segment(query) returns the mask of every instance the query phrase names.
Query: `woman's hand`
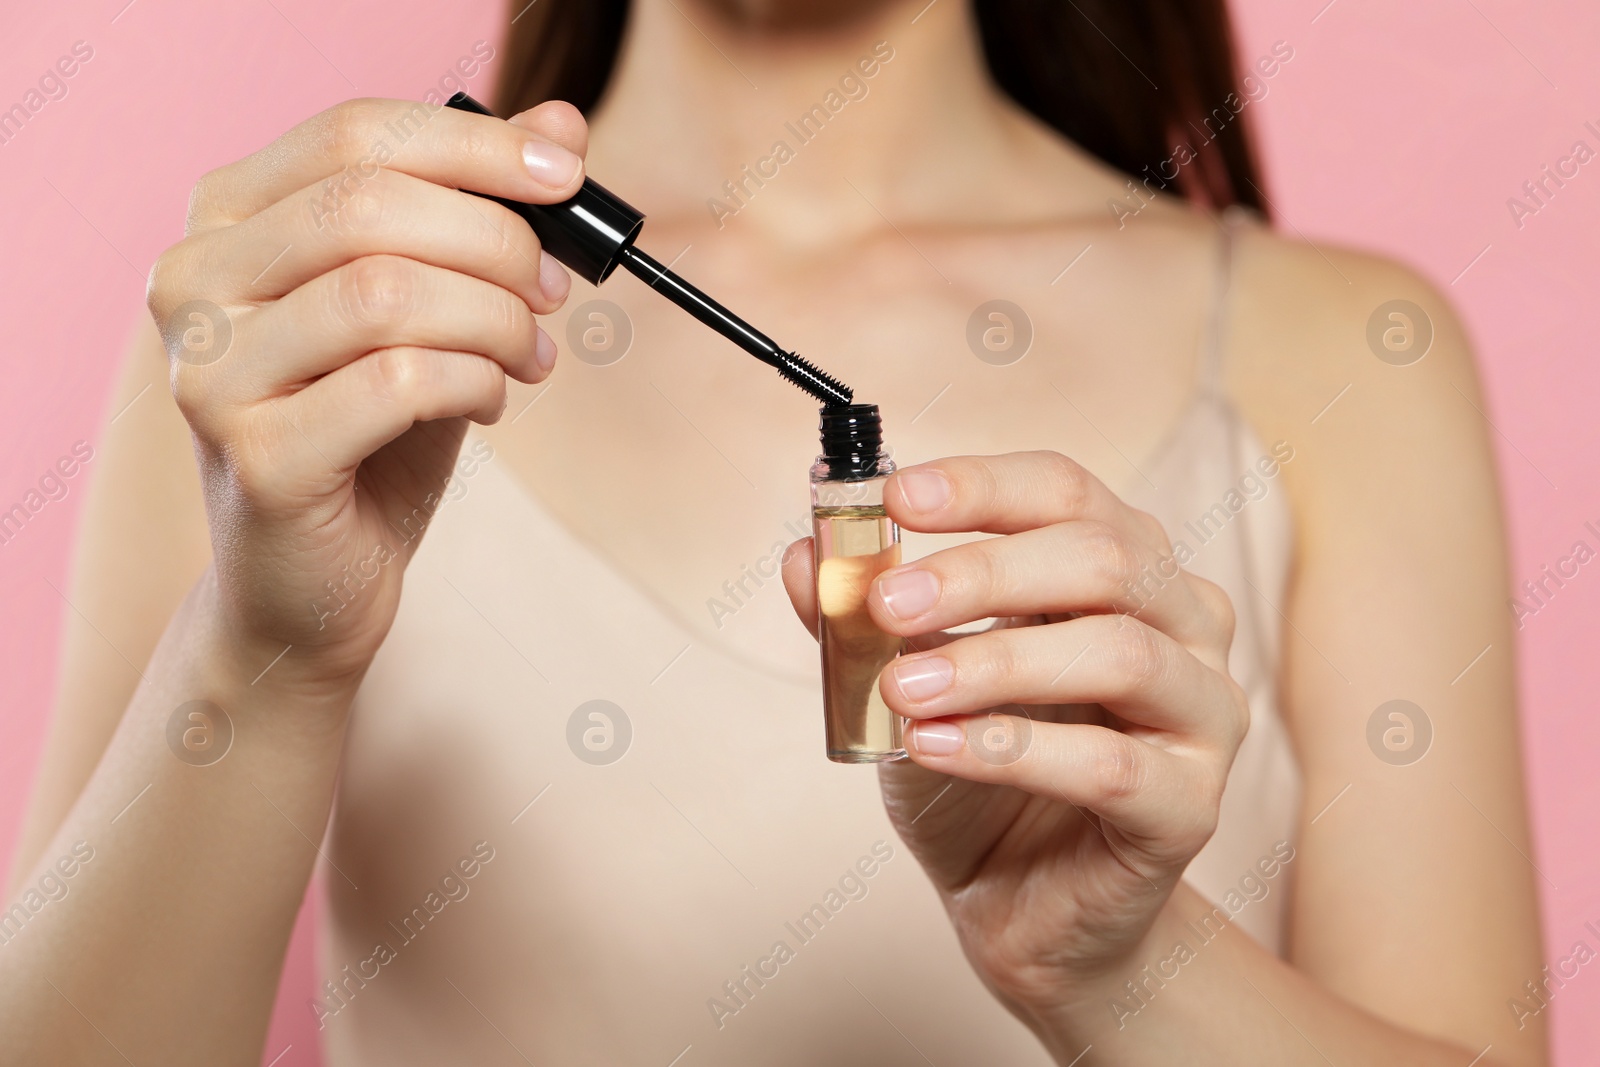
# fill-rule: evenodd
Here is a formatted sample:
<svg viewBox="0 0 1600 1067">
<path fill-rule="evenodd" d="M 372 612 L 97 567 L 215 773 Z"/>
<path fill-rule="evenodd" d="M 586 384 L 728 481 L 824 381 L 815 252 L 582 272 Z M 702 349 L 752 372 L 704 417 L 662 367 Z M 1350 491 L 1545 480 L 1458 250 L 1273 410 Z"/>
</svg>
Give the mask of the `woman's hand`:
<svg viewBox="0 0 1600 1067">
<path fill-rule="evenodd" d="M 581 185 L 586 123 L 569 104 L 546 103 L 507 122 L 422 103 L 357 99 L 317 115 L 256 154 L 204 176 L 193 190 L 185 239 L 161 255 L 151 274 L 147 302 L 169 348 L 172 392 L 192 429 L 210 523 L 218 597 L 229 640 L 269 658 L 288 646 L 311 678 L 356 682 L 393 622 L 402 572 L 441 499 L 468 422 L 493 423 L 506 406 L 505 377 L 539 382 L 551 371 L 556 347 L 534 320 L 564 302 L 571 280 L 512 211 L 461 188 L 528 202 L 559 202 Z"/>
<path fill-rule="evenodd" d="M 92 848 L 93 870 L 0 955 L 0 1062 L 260 1063 L 283 955 L 329 818 L 352 691 L 394 618 L 402 571 L 439 503 L 468 420 L 494 421 L 505 406 L 505 375 L 532 382 L 548 375 L 555 351 L 533 319 L 559 306 L 570 286 L 563 269 L 544 256 L 528 225 L 507 209 L 458 188 L 529 201 L 559 202 L 580 185 L 586 127 L 572 107 L 549 103 L 511 122 L 387 100 L 343 104 L 299 126 L 260 153 L 204 177 L 193 192 L 187 237 L 157 261 L 147 300 L 169 348 L 172 389 L 194 435 L 215 563 L 178 610 L 142 673 L 119 729 L 94 747 L 98 762 L 33 867 L 32 883 L 78 841 Z"/>
<path fill-rule="evenodd" d="M 1051 452 L 946 459 L 901 470 L 885 484 L 886 510 L 905 529 L 927 532 L 981 531 L 1002 536 L 951 548 L 883 573 L 868 593 L 872 617 L 883 630 L 907 637 L 910 651 L 883 670 L 880 690 L 891 708 L 907 718 L 909 761 L 882 765 L 882 783 L 891 819 L 939 889 L 973 967 L 1010 1008 L 1037 1029 L 1059 1007 L 1096 995 L 1140 945 L 1190 862 L 1214 831 L 1226 776 L 1250 720 L 1246 697 L 1226 671 L 1234 614 L 1221 588 L 1178 569 L 1169 539 L 1155 519 L 1126 505 L 1078 464 Z M 803 620 L 816 618 L 811 545 L 802 540 L 785 560 L 785 582 Z M 942 631 L 987 618 L 1002 620 L 985 632 L 956 636 Z"/>
</svg>

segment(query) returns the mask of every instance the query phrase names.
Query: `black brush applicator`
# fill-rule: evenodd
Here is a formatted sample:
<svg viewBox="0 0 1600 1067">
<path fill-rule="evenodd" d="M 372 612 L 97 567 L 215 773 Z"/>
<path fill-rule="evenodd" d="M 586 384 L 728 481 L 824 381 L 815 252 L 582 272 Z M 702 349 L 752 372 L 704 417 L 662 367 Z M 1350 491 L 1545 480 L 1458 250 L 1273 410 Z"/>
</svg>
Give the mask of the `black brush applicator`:
<svg viewBox="0 0 1600 1067">
<path fill-rule="evenodd" d="M 644 215 L 587 176 L 579 192 L 567 201 L 551 205 L 530 204 L 481 194 L 520 215 L 536 232 L 545 251 L 592 284 L 599 285 L 620 265 L 694 317 L 766 364 L 829 408 L 850 406 L 854 395 L 850 388 L 791 351 L 784 350 L 764 334 L 633 245 L 644 223 Z M 456 93 L 445 106 L 492 117 L 491 111 L 465 93 Z"/>
</svg>

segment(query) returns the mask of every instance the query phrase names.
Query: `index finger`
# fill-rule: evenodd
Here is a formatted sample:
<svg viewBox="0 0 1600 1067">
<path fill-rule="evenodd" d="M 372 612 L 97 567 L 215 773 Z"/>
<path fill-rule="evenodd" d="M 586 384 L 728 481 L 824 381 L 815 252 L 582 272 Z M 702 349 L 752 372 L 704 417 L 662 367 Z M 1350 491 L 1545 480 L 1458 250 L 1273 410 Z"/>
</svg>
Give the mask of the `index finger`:
<svg viewBox="0 0 1600 1067">
<path fill-rule="evenodd" d="M 201 177 L 191 199 L 188 228 L 191 232 L 239 222 L 301 189 L 329 179 L 325 193 L 337 202 L 345 186 L 372 179 L 379 168 L 396 170 L 442 185 L 533 203 L 556 203 L 574 196 L 583 181 L 582 151 L 586 148 L 583 121 L 569 105 L 548 104 L 519 116 L 516 124 L 431 103 L 360 98 L 339 104 L 305 121 L 262 150 Z"/>
<path fill-rule="evenodd" d="M 951 457 L 909 467 L 893 474 L 884 485 L 884 503 L 891 518 L 904 528 L 920 532 L 976 532 L 1010 534 L 1073 520 L 1093 519 L 1122 530 L 1159 552 L 1169 552 L 1172 546 L 1158 520 L 1129 506 L 1080 464 L 1056 452 L 1038 451 L 988 456 Z"/>
</svg>

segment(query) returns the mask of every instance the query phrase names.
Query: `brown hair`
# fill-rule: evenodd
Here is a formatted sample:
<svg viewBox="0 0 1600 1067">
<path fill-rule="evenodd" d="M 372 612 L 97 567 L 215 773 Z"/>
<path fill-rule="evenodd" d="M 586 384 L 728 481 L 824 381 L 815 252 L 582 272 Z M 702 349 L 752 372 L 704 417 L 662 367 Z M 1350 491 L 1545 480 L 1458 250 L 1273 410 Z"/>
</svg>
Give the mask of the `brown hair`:
<svg viewBox="0 0 1600 1067">
<path fill-rule="evenodd" d="M 1027 111 L 1087 151 L 1153 188 L 1170 188 L 1213 209 L 1239 204 L 1267 213 L 1252 141 L 1239 113 L 1246 100 L 1238 84 L 1230 22 L 1224 0 L 972 0 L 985 56 L 994 81 Z M 512 24 L 496 98 L 502 114 L 510 114 L 548 99 L 567 100 L 588 114 L 601 99 L 616 63 L 628 14 L 629 0 L 539 0 Z M 1186 161 L 1179 144 L 1188 145 L 1195 158 L 1182 166 Z"/>
</svg>

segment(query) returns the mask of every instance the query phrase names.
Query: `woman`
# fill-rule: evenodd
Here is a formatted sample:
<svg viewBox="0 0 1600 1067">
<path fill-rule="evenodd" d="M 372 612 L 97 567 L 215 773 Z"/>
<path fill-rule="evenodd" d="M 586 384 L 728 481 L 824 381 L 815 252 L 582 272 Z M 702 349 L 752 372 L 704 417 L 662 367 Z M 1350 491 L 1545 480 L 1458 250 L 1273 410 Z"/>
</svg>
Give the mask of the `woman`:
<svg viewBox="0 0 1600 1067">
<path fill-rule="evenodd" d="M 62 700 L 14 884 L 73 875 L 1 953 L 8 1062 L 245 1062 L 259 1056 L 286 938 L 320 853 L 329 901 L 316 1014 L 329 1063 L 1544 1063 L 1540 1017 L 1506 1007 L 1540 971 L 1519 777 L 1497 499 L 1466 339 L 1437 294 L 1395 265 L 1285 239 L 1223 207 L 1266 207 L 1245 138 L 1245 105 L 1294 52 L 1246 59 L 1236 85 L 1219 4 L 809 4 L 651 1 L 585 7 L 548 0 L 518 15 L 500 73 L 508 122 L 383 100 L 341 104 L 196 186 L 186 237 L 159 260 L 149 286 L 179 411 L 138 406 L 109 430 L 77 578 Z M 802 400 L 629 277 L 580 293 L 519 220 L 458 188 L 547 204 L 569 197 L 587 169 L 649 213 L 643 246 L 882 405 L 902 470 L 885 495 L 917 558 L 873 584 L 872 617 L 916 650 L 884 672 L 883 697 L 911 721 L 908 760 L 871 774 L 822 759 L 814 650 L 775 591 L 775 557 L 801 619 L 813 618 L 810 545 L 793 540 L 812 443 Z M 1399 336 L 1378 359 L 1367 326 L 1390 301 L 1409 301 Z M 154 329 L 129 359 L 128 398 L 159 372 Z M 989 617 L 1004 626 L 951 639 L 941 632 Z"/>
</svg>

